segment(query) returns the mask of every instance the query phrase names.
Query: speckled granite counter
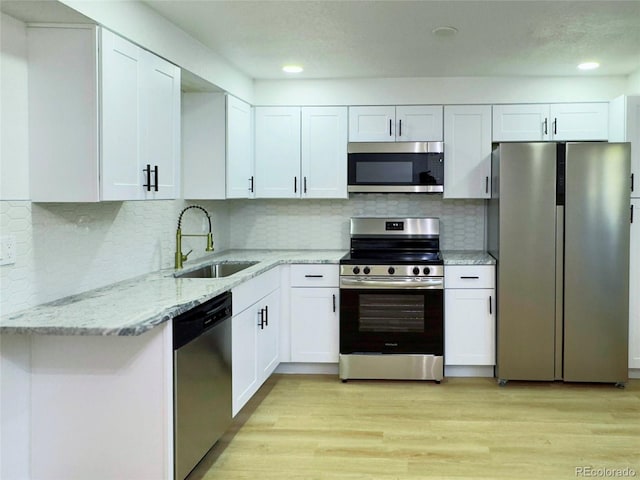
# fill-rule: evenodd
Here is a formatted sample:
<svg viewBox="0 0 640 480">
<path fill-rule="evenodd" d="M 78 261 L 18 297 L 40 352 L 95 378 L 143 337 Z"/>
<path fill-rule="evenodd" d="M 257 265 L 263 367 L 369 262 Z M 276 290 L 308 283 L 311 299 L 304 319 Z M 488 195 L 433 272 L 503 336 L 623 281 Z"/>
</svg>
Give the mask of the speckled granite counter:
<svg viewBox="0 0 640 480">
<path fill-rule="evenodd" d="M 257 261 L 257 264 L 226 278 L 210 279 L 173 278 L 174 269 L 170 268 L 80 294 L 67 297 L 32 308 L 0 317 L 0 335 L 9 333 L 59 335 L 139 335 L 168 320 L 280 264 L 331 263 L 337 264 L 346 251 L 342 250 L 229 250 L 222 253 L 200 258 L 196 261 L 186 263 L 183 272 L 208 264 L 221 261 Z"/>
<path fill-rule="evenodd" d="M 494 258 L 485 251 L 478 251 L 446 250 L 442 252 L 444 263 L 446 265 L 495 265 L 496 262 Z"/>
</svg>

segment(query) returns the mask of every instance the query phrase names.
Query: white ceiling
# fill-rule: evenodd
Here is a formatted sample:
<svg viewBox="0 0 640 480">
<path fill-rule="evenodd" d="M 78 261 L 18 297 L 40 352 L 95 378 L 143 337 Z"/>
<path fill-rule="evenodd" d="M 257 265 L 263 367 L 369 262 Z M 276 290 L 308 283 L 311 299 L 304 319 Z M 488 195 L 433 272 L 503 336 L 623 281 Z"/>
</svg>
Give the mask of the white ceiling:
<svg viewBox="0 0 640 480">
<path fill-rule="evenodd" d="M 298 1 L 264 0 L 260 1 L 222 0 L 152 0 L 145 3 L 225 58 L 239 70 L 255 79 L 276 79 L 286 77 L 280 67 L 286 63 L 300 63 L 306 70 L 298 78 L 416 77 L 447 76 L 532 76 L 627 75 L 640 69 L 640 0 L 624 1 L 528 1 L 453 0 L 437 1 L 306 0 Z M 431 33 L 434 27 L 452 25 L 460 31 L 454 37 L 440 38 Z M 601 62 L 601 68 L 594 72 L 584 73 L 576 69 L 577 63 L 589 60 Z"/>
</svg>

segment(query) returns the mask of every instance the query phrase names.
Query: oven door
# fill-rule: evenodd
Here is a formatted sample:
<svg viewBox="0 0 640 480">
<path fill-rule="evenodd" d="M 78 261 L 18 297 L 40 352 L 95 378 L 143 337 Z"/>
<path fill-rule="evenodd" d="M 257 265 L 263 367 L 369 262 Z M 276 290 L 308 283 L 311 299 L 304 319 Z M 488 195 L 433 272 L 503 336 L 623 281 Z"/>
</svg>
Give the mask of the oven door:
<svg viewBox="0 0 640 480">
<path fill-rule="evenodd" d="M 444 344 L 443 327 L 443 278 L 377 278 L 343 277 L 340 282 L 340 354 L 376 353 L 383 354 L 430 354 L 442 357 Z"/>
</svg>

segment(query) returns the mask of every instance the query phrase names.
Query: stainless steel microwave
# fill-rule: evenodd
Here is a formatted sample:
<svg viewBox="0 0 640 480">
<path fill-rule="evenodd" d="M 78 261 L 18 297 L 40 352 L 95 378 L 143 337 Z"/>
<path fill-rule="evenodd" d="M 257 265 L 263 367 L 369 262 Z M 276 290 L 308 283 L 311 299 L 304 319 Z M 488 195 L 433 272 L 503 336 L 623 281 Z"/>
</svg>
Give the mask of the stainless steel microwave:
<svg viewBox="0 0 640 480">
<path fill-rule="evenodd" d="M 396 192 L 417 193 L 438 193 L 443 192 L 444 182 L 444 159 L 443 142 L 353 142 L 348 144 L 348 192 L 359 193 L 392 193 Z"/>
</svg>

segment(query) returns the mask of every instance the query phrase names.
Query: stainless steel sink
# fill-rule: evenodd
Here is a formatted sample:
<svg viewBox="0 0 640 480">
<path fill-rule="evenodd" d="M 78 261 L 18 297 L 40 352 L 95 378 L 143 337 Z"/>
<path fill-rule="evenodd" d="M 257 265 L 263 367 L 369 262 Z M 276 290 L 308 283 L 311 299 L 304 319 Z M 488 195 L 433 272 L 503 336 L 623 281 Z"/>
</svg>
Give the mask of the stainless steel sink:
<svg viewBox="0 0 640 480">
<path fill-rule="evenodd" d="M 230 276 L 254 265 L 259 262 L 223 262 L 207 265 L 194 270 L 174 274 L 174 277 L 179 278 L 221 278 Z"/>
</svg>

